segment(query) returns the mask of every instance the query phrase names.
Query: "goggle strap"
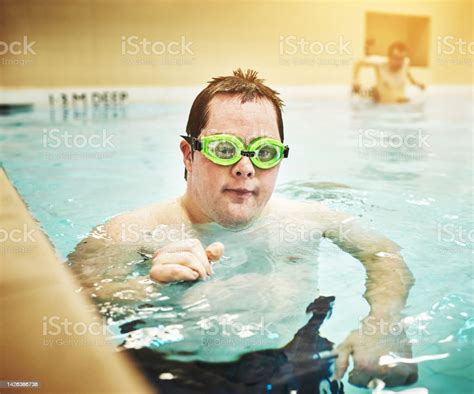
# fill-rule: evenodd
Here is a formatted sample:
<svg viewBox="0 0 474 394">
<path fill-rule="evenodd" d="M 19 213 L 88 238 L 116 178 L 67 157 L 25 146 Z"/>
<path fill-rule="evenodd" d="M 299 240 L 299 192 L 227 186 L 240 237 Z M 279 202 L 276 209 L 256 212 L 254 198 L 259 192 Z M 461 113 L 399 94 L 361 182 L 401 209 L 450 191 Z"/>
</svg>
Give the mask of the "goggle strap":
<svg viewBox="0 0 474 394">
<path fill-rule="evenodd" d="M 288 158 L 289 152 L 289 147 L 287 144 L 284 148 L 283 155 L 284 158 Z"/>
<path fill-rule="evenodd" d="M 183 135 L 180 136 L 191 145 L 192 151 L 201 151 L 202 147 L 202 145 L 200 141 L 195 138 L 191 136 Z"/>
</svg>

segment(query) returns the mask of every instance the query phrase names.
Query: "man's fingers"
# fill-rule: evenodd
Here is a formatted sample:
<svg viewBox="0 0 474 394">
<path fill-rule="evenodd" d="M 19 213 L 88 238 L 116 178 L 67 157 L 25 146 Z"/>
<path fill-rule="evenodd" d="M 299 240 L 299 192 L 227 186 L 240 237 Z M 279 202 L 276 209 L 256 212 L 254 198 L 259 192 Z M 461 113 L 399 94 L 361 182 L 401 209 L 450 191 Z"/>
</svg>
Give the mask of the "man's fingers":
<svg viewBox="0 0 474 394">
<path fill-rule="evenodd" d="M 162 283 L 166 283 L 174 281 L 178 281 L 182 280 L 187 281 L 193 281 L 199 278 L 199 274 L 195 271 L 185 266 L 176 264 L 155 264 L 151 269 L 149 274 L 151 279 L 158 282 Z"/>
<path fill-rule="evenodd" d="M 215 261 L 220 259 L 223 253 L 224 245 L 219 242 L 215 242 L 209 245 L 205 251 L 199 239 L 186 239 L 166 245 L 156 251 L 153 257 L 153 264 L 181 264 L 196 271 L 204 278 L 213 273 L 210 261 Z"/>
<path fill-rule="evenodd" d="M 206 271 L 208 275 L 212 275 L 212 270 L 211 265 L 204 249 L 204 248 L 199 240 L 195 240 L 198 241 L 194 243 L 194 247 L 191 251 L 198 257 Z"/>
<path fill-rule="evenodd" d="M 214 242 L 208 246 L 205 250 L 207 257 L 210 261 L 216 261 L 220 259 L 222 257 L 224 249 L 224 245 L 222 243 L 218 242 Z"/>
<path fill-rule="evenodd" d="M 191 269 L 197 272 L 200 276 L 204 278 L 208 276 L 207 272 L 201 261 L 196 257 L 194 253 L 187 251 L 182 252 L 170 253 L 161 253 L 156 256 L 153 261 L 153 265 L 158 265 L 177 264 L 182 265 Z"/>
<path fill-rule="evenodd" d="M 341 380 L 345 373 L 348 367 L 349 363 L 349 357 L 351 353 L 350 347 L 346 345 L 341 345 L 336 349 L 337 355 L 338 355 L 334 365 L 334 372 L 333 379 L 337 380 Z"/>
<path fill-rule="evenodd" d="M 154 257 L 161 253 L 170 252 L 174 252 L 189 251 L 193 250 L 196 246 L 196 245 L 200 245 L 200 241 L 196 239 L 192 238 L 194 239 L 184 239 L 179 241 L 173 242 L 163 246 L 156 251 L 154 255 Z"/>
<path fill-rule="evenodd" d="M 164 253 L 192 252 L 196 256 L 209 276 L 212 272 L 210 264 L 203 247 L 201 243 L 198 239 L 192 238 L 194 239 L 186 239 L 169 244 L 164 246 L 156 251 L 154 255 L 155 258 L 160 255 Z"/>
</svg>

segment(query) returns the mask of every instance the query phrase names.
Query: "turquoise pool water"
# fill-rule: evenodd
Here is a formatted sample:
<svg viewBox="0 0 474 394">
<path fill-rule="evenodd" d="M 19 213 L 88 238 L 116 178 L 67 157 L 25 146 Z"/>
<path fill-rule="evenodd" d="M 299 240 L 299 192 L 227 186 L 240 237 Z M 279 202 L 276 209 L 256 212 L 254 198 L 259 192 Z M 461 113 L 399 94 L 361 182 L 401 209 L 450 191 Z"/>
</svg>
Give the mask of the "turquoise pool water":
<svg viewBox="0 0 474 394">
<path fill-rule="evenodd" d="M 383 233 L 401 245 L 403 255 L 416 280 L 405 309 L 415 357 L 444 355 L 441 360 L 431 356 L 419 364 L 419 380 L 413 387 L 425 387 L 432 393 L 465 393 L 473 391 L 473 239 L 473 188 L 472 93 L 465 89 L 427 94 L 424 101 L 405 105 L 378 107 L 370 104 L 352 102 L 342 95 L 318 95 L 300 91 L 288 91 L 284 116 L 287 143 L 291 146 L 291 157 L 282 166 L 276 194 L 300 200 L 316 200 L 358 216 L 365 225 Z M 158 289 L 148 303 L 136 303 L 121 297 L 101 307 L 115 333 L 120 325 L 140 318 L 155 331 L 136 330 L 133 347 L 157 338 L 160 351 L 171 353 L 188 350 L 186 357 L 226 361 L 245 351 L 283 346 L 307 320 L 304 309 L 319 294 L 336 296 L 332 316 L 322 324 L 321 335 L 336 343 L 342 341 L 369 309 L 363 297 L 365 273 L 360 263 L 325 240 L 313 239 L 295 242 L 290 239 L 276 244 L 277 235 L 271 233 L 277 224 L 263 222 L 255 229 L 234 234 L 212 226 L 200 230 L 204 239 L 220 236 L 228 247 L 214 279 L 191 286 L 179 284 Z M 63 258 L 97 224 L 124 210 L 177 196 L 184 191 L 183 169 L 178 148 L 179 134 L 185 127 L 191 98 L 187 96 L 181 100 L 131 104 L 119 111 L 100 111 L 76 116 L 39 107 L 33 112 L 0 117 L 1 160 L 9 176 Z M 230 321 L 240 323 L 228 342 L 220 331 L 213 337 L 214 346 L 201 346 L 203 327 L 212 329 Z M 277 322 L 269 332 L 258 329 L 262 318 Z M 146 262 L 135 261 L 135 272 L 146 272 Z M 346 392 L 365 392 L 346 383 Z M 69 148 L 66 138 L 81 136 Z M 287 255 L 302 257 L 284 261 Z M 90 144 L 81 146 L 86 138 Z"/>
</svg>

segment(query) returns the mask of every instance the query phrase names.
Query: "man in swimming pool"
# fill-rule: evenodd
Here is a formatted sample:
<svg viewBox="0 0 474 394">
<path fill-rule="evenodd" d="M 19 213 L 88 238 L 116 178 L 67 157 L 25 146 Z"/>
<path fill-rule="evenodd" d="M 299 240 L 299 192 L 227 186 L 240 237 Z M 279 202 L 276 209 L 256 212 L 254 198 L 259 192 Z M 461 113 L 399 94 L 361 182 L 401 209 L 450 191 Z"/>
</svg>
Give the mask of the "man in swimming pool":
<svg viewBox="0 0 474 394">
<path fill-rule="evenodd" d="M 357 94 L 361 94 L 361 87 L 359 81 L 359 75 L 361 67 L 369 67 L 374 69 L 376 78 L 376 84 L 370 91 L 370 95 L 375 102 L 382 103 L 403 103 L 409 101 L 405 93 L 405 89 L 407 81 L 423 90 L 425 89 L 424 84 L 417 82 L 412 75 L 410 71 L 410 60 L 408 56 L 408 48 L 401 42 L 394 42 L 389 46 L 387 57 L 373 56 L 368 56 L 354 64 L 353 75 L 353 84 L 352 91 Z"/>
<path fill-rule="evenodd" d="M 348 368 L 349 355 L 355 363 L 349 382 L 365 387 L 373 378 L 381 378 L 390 386 L 414 383 L 417 377 L 415 365 L 402 363 L 395 366 L 379 365 L 380 357 L 392 351 L 403 357 L 411 357 L 411 350 L 405 336 L 383 331 L 390 324 L 398 321 L 414 280 L 404 261 L 396 244 L 386 238 L 359 227 L 350 215 L 332 210 L 317 202 L 300 202 L 274 198 L 272 195 L 281 163 L 289 154 L 289 148 L 283 144 L 284 136 L 281 110 L 283 104 L 276 92 L 264 84 L 255 71 L 249 70 L 245 73 L 239 69 L 231 76 L 214 78 L 192 103 L 185 135 L 180 144 L 185 169 L 186 189 L 184 195 L 170 202 L 157 203 L 113 218 L 103 226 L 99 226 L 91 236 L 79 244 L 69 258 L 84 283 L 98 282 L 100 278 L 90 276 L 98 258 L 111 260 L 106 248 L 111 245 L 135 245 L 137 224 L 142 233 L 151 232 L 159 225 L 213 223 L 237 229 L 250 226 L 259 218 L 274 215 L 282 220 L 302 218 L 313 223 L 322 234 L 359 260 L 366 267 L 367 277 L 365 297 L 370 305 L 370 313 L 359 330 L 354 330 L 337 349 L 338 355 L 335 368 L 335 378 L 340 379 Z M 169 243 L 154 251 L 153 262 L 149 275 L 155 281 L 162 283 L 205 279 L 212 274 L 211 261 L 220 259 L 225 245 L 216 242 L 206 247 L 197 239 L 188 239 Z M 144 286 L 133 280 L 116 286 L 124 288 L 139 288 Z"/>
</svg>

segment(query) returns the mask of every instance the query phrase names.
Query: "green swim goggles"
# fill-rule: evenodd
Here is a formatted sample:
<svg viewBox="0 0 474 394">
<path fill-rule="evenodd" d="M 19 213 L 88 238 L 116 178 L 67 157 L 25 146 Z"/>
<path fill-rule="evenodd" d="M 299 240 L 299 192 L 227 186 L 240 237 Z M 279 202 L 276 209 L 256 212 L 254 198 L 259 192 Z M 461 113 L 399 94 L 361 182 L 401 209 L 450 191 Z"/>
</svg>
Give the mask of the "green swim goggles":
<svg viewBox="0 0 474 394">
<path fill-rule="evenodd" d="M 191 146 L 192 152 L 199 151 L 208 159 L 213 163 L 224 166 L 229 166 L 238 162 L 242 156 L 249 157 L 252 163 L 257 167 L 261 169 L 268 169 L 277 165 L 283 158 L 287 158 L 289 153 L 289 147 L 284 145 L 280 141 L 266 137 L 259 137 L 251 141 L 247 148 L 241 139 L 233 135 L 225 134 L 216 134 L 202 137 L 199 140 L 194 137 L 181 135 Z"/>
</svg>

